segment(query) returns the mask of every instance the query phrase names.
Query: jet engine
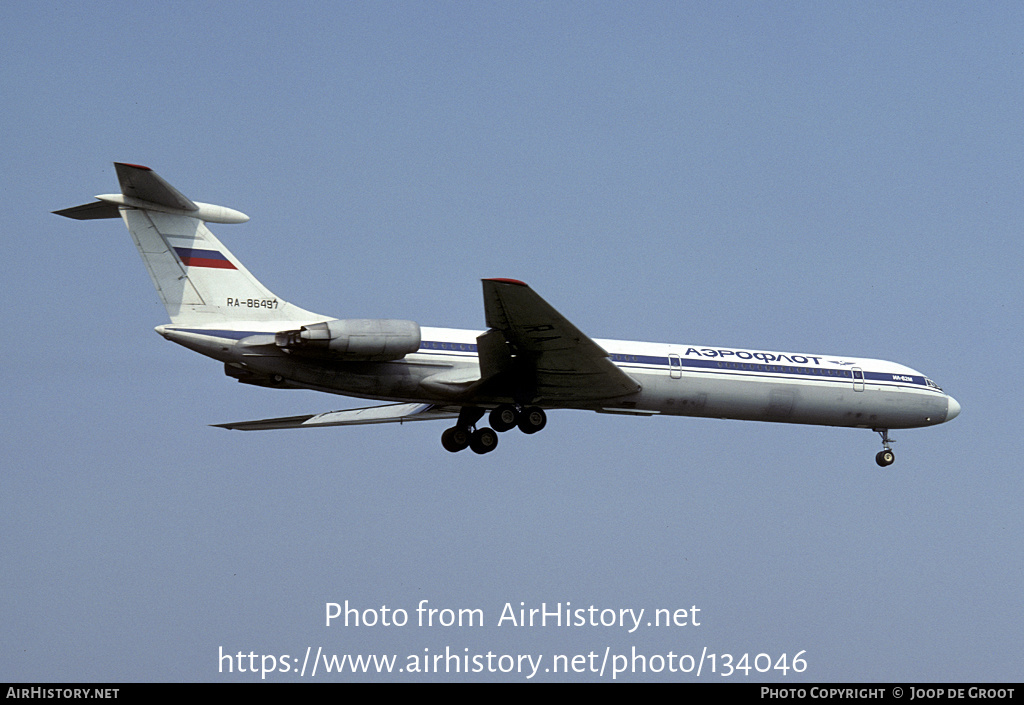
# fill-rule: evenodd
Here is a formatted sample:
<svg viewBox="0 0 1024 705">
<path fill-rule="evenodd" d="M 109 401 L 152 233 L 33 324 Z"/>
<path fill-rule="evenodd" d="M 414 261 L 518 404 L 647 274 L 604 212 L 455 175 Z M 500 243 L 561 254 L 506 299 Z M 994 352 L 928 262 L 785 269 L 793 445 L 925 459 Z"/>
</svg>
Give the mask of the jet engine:
<svg viewBox="0 0 1024 705">
<path fill-rule="evenodd" d="M 397 360 L 419 349 L 421 341 L 420 325 L 412 321 L 384 319 L 337 319 L 303 326 L 298 329 L 278 332 L 275 337 L 275 345 L 294 352 L 328 356 L 353 361 L 382 360 Z"/>
</svg>

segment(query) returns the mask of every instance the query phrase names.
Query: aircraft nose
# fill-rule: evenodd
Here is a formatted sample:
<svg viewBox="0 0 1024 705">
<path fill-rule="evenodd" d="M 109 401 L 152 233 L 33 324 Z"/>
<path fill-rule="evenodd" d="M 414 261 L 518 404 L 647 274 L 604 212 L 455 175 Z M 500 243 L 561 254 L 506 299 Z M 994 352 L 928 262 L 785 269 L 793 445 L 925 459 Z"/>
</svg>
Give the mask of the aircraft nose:
<svg viewBox="0 0 1024 705">
<path fill-rule="evenodd" d="M 958 416 L 961 410 L 960 404 L 952 397 L 948 397 L 948 409 L 946 419 L 946 421 L 952 420 Z"/>
</svg>

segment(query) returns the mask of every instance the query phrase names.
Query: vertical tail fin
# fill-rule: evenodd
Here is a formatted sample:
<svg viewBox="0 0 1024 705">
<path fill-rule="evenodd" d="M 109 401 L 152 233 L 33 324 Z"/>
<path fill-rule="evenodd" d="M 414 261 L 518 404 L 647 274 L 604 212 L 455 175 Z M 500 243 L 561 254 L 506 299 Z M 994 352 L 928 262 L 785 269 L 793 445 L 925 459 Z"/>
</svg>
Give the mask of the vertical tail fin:
<svg viewBox="0 0 1024 705">
<path fill-rule="evenodd" d="M 248 217 L 232 209 L 191 201 L 147 167 L 116 163 L 122 193 L 97 196 L 100 202 L 54 212 L 67 217 L 82 219 L 121 217 L 129 230 L 173 324 L 197 325 L 221 325 L 229 321 L 307 322 L 327 319 L 281 300 L 255 278 L 213 234 L 206 226 L 206 222 L 237 223 L 248 221 Z"/>
</svg>

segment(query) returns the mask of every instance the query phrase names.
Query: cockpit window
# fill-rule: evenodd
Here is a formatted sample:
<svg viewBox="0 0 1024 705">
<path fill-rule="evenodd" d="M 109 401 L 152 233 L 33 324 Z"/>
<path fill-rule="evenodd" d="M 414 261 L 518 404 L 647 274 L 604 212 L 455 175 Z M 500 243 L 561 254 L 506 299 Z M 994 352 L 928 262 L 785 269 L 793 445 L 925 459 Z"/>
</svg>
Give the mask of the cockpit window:
<svg viewBox="0 0 1024 705">
<path fill-rule="evenodd" d="M 930 387 L 935 389 L 939 391 L 943 391 L 941 387 L 933 381 L 927 378 L 925 378 L 926 384 Z"/>
</svg>

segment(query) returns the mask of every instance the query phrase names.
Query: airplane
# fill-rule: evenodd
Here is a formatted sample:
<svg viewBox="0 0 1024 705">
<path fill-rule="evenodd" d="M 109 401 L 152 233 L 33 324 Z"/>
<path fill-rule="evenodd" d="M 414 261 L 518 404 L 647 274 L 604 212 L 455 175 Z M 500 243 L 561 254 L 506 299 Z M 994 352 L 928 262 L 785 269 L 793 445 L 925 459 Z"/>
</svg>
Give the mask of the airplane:
<svg viewBox="0 0 1024 705">
<path fill-rule="evenodd" d="M 261 284 L 207 227 L 207 223 L 238 224 L 250 219 L 238 210 L 190 200 L 148 167 L 115 162 L 121 193 L 96 196 L 97 201 L 53 212 L 77 220 L 120 218 L 125 222 L 171 320 L 155 329 L 163 338 L 222 362 L 226 375 L 246 384 L 281 389 L 307 389 L 391 403 L 376 406 L 307 415 L 218 424 L 214 426 L 242 430 L 306 428 L 447 419 L 456 421 L 441 434 L 441 446 L 453 453 L 469 448 L 481 455 L 495 450 L 499 434 L 515 428 L 530 435 L 547 424 L 547 409 L 572 409 L 633 416 L 691 416 L 871 429 L 880 435 L 883 447 L 875 459 L 882 468 L 895 462 L 889 430 L 939 425 L 958 416 L 961 405 L 924 374 L 895 362 L 851 357 L 684 344 L 662 344 L 589 338 L 523 281 L 506 278 L 482 279 L 486 331 L 423 327 L 412 321 L 385 319 L 340 319 L 312 313 L 281 299 Z"/>
</svg>

